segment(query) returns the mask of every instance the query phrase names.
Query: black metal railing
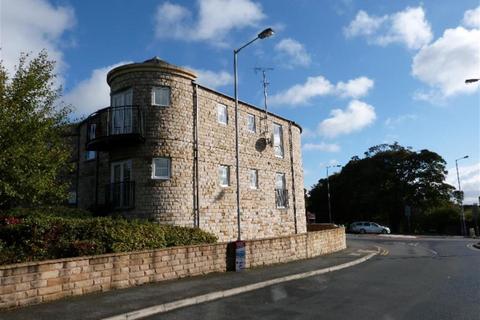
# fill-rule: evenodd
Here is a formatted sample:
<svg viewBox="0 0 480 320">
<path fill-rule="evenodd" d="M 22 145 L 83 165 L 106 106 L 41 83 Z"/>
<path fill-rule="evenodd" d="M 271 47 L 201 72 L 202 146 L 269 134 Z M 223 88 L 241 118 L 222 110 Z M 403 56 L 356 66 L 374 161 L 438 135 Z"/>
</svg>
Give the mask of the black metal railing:
<svg viewBox="0 0 480 320">
<path fill-rule="evenodd" d="M 118 182 L 107 184 L 105 187 L 105 202 L 107 206 L 113 209 L 129 209 L 134 208 L 135 204 L 135 181 L 125 181 L 123 182 Z"/>
<path fill-rule="evenodd" d="M 92 142 L 103 140 L 107 137 L 114 137 L 122 135 L 136 135 L 144 138 L 145 128 L 145 114 L 144 109 L 139 106 L 117 106 L 115 107 L 109 107 L 99 110 L 88 117 L 86 121 L 87 123 L 87 146 Z"/>
<path fill-rule="evenodd" d="M 276 207 L 279 208 L 288 208 L 288 190 L 286 189 L 275 189 L 275 199 Z"/>
</svg>

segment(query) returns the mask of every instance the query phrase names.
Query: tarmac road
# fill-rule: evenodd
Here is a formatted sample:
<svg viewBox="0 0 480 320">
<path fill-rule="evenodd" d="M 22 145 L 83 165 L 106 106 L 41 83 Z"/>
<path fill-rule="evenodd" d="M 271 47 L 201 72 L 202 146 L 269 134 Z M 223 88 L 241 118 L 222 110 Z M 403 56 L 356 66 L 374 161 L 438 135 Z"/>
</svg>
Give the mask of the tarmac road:
<svg viewBox="0 0 480 320">
<path fill-rule="evenodd" d="M 280 284 L 228 298 L 189 307 L 149 317 L 148 319 L 306 319 L 409 319 L 435 320 L 450 319 L 480 320 L 480 251 L 468 245 L 476 242 L 470 239 L 429 237 L 415 238 L 402 238 L 361 235 L 348 235 L 349 245 L 376 245 L 382 247 L 382 253 L 362 264 L 335 272 Z"/>
</svg>

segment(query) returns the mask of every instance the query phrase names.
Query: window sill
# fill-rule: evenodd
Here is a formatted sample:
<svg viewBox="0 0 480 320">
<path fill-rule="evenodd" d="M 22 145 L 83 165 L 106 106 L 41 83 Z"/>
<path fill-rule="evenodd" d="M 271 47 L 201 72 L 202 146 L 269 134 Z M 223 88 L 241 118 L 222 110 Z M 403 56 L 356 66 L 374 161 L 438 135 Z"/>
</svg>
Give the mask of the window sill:
<svg viewBox="0 0 480 320">
<path fill-rule="evenodd" d="M 155 180 L 166 181 L 171 179 L 171 177 L 151 177 L 152 180 Z"/>
</svg>

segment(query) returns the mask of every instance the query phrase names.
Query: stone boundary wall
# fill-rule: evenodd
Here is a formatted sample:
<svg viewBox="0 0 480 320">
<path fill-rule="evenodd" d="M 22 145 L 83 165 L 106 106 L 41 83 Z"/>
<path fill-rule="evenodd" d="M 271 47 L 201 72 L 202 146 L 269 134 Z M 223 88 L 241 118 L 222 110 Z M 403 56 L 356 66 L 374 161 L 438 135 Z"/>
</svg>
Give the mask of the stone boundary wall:
<svg viewBox="0 0 480 320">
<path fill-rule="evenodd" d="M 0 310 L 55 300 L 66 297 L 135 286 L 147 283 L 205 274 L 213 272 L 223 272 L 234 269 L 234 243 L 218 243 L 218 244 L 177 247 L 144 251 L 79 257 L 0 266 Z M 327 230 L 267 239 L 246 241 L 246 268 L 309 258 L 346 249 L 345 228 Z"/>
</svg>

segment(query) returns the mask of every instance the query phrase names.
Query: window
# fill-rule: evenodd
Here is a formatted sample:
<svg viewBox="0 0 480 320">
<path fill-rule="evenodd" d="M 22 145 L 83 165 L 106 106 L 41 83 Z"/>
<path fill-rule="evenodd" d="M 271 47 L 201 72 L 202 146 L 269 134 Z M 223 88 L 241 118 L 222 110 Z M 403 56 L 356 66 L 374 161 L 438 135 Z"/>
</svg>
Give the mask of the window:
<svg viewBox="0 0 480 320">
<path fill-rule="evenodd" d="M 72 205 L 76 204 L 77 200 L 77 195 L 76 191 L 70 191 L 68 195 L 68 204 Z"/>
<path fill-rule="evenodd" d="M 283 173 L 276 173 L 275 178 L 275 189 L 282 190 L 286 189 L 285 188 L 285 174 Z"/>
<path fill-rule="evenodd" d="M 153 87 L 152 90 L 152 105 L 166 107 L 170 106 L 170 87 Z"/>
<path fill-rule="evenodd" d="M 256 127 L 255 116 L 251 114 L 247 114 L 247 128 L 249 132 L 255 133 L 256 131 Z"/>
<path fill-rule="evenodd" d="M 125 134 L 132 133 L 132 109 L 133 93 L 132 89 L 129 89 L 112 95 L 111 100 L 112 100 L 111 129 L 110 134 Z"/>
<path fill-rule="evenodd" d="M 284 154 L 283 143 L 283 130 L 281 125 L 274 123 L 274 135 L 273 139 L 274 145 L 274 151 L 276 156 L 279 157 L 283 158 Z"/>
<path fill-rule="evenodd" d="M 230 181 L 229 177 L 230 173 L 229 166 L 224 165 L 220 165 L 222 166 L 219 166 L 219 178 L 220 186 L 225 187 L 229 186 Z"/>
<path fill-rule="evenodd" d="M 275 197 L 276 207 L 279 208 L 287 208 L 288 206 L 288 193 L 285 187 L 286 187 L 285 178 L 285 174 L 283 173 L 276 173 L 275 178 Z"/>
<path fill-rule="evenodd" d="M 96 151 L 86 151 L 85 154 L 85 160 L 92 160 L 96 158 Z"/>
<path fill-rule="evenodd" d="M 89 140 L 90 141 L 95 139 L 96 135 L 96 124 L 92 123 L 87 128 L 87 140 Z M 86 151 L 85 154 L 85 160 L 92 160 L 96 158 L 96 151 Z"/>
<path fill-rule="evenodd" d="M 223 124 L 227 124 L 228 122 L 228 117 L 227 108 L 225 105 L 219 104 L 217 106 L 217 119 L 219 123 Z"/>
<path fill-rule="evenodd" d="M 154 158 L 152 162 L 152 179 L 160 179 L 165 180 L 170 179 L 171 175 L 171 162 L 170 158 L 162 157 L 158 158 Z"/>
<path fill-rule="evenodd" d="M 249 174 L 249 178 L 250 188 L 253 189 L 258 189 L 258 170 L 254 169 L 250 169 Z"/>
</svg>

